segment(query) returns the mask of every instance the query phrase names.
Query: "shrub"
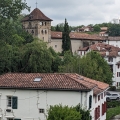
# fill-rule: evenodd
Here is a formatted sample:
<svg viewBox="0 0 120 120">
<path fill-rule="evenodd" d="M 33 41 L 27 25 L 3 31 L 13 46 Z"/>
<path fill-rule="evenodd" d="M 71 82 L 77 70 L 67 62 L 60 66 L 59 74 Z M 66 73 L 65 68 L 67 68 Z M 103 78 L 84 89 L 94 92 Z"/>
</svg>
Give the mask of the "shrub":
<svg viewBox="0 0 120 120">
<path fill-rule="evenodd" d="M 120 106 L 120 101 L 109 101 L 111 102 L 107 102 L 107 108 L 111 108 L 115 107 Z"/>
<path fill-rule="evenodd" d="M 116 87 L 114 86 L 110 86 L 110 89 L 108 90 L 112 91 L 116 91 Z"/>
<path fill-rule="evenodd" d="M 50 106 L 49 110 L 48 111 L 48 116 L 47 120 L 82 120 L 84 119 L 81 119 L 81 115 L 78 111 L 77 112 L 75 108 L 66 106 L 62 106 L 60 103 L 60 105 Z"/>
</svg>

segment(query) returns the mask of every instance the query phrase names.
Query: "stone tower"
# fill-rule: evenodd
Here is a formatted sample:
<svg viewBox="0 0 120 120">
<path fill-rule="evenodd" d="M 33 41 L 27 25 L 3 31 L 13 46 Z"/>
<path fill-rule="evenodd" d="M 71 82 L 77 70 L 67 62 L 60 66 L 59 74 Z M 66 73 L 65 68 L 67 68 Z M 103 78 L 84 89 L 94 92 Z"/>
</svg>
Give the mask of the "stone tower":
<svg viewBox="0 0 120 120">
<path fill-rule="evenodd" d="M 35 37 L 37 37 L 42 40 L 44 40 L 44 42 L 50 42 L 51 40 L 51 23 L 52 19 L 51 19 L 46 16 L 37 8 L 35 8 L 31 13 L 22 20 L 23 29 L 24 29 Z"/>
</svg>

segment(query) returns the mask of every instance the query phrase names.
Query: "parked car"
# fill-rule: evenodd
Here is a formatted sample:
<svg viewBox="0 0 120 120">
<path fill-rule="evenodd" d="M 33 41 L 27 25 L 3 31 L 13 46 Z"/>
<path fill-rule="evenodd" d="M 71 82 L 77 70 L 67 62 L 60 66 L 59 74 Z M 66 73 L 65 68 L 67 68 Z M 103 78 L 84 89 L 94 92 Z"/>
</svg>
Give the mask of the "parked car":
<svg viewBox="0 0 120 120">
<path fill-rule="evenodd" d="M 118 93 L 111 93 L 107 92 L 106 95 L 106 99 L 107 101 L 114 100 L 119 100 L 120 98 L 120 94 Z"/>
</svg>

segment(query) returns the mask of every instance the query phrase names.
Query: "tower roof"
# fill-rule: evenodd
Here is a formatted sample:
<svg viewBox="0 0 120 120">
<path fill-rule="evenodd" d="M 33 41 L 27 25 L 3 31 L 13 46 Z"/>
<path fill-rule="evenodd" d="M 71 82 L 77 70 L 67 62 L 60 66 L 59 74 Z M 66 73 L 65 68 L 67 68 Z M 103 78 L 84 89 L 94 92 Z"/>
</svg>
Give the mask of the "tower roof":
<svg viewBox="0 0 120 120">
<path fill-rule="evenodd" d="M 22 21 L 32 21 L 36 20 L 47 21 L 52 21 L 52 19 L 51 19 L 46 16 L 37 8 L 35 8 L 31 13 L 24 18 L 23 19 Z"/>
</svg>

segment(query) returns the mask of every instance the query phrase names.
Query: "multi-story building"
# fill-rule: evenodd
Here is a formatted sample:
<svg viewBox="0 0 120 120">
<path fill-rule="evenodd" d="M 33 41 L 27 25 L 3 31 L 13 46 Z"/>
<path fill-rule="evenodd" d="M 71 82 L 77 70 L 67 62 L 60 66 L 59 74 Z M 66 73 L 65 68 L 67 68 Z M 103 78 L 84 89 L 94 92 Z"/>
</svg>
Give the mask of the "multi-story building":
<svg viewBox="0 0 120 120">
<path fill-rule="evenodd" d="M 92 120 L 106 120 L 106 97 L 105 95 L 106 91 L 109 87 L 109 85 L 105 83 L 87 78 L 83 76 L 77 74 L 73 74 L 67 73 L 68 74 L 52 73 L 5 73 L 7 74 L 0 75 L 0 119 L 3 120 L 46 120 L 47 118 L 48 112 L 50 105 L 57 105 L 62 104 L 64 107 L 64 105 L 68 105 L 69 107 L 78 105 L 79 104 L 86 110 L 90 110 L 90 115 L 91 113 Z"/>
<path fill-rule="evenodd" d="M 78 52 L 79 55 L 82 56 L 91 51 L 92 49 L 92 51 L 96 51 L 100 53 L 101 55 L 107 62 L 110 66 L 113 73 L 113 86 L 117 86 L 115 87 L 118 88 L 120 87 L 120 79 L 119 81 L 120 77 L 120 49 L 119 47 L 115 47 L 115 46 L 103 43 L 99 43 L 83 48 L 79 49 Z"/>
</svg>

